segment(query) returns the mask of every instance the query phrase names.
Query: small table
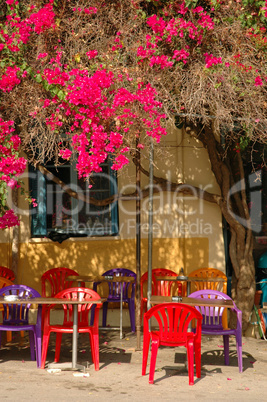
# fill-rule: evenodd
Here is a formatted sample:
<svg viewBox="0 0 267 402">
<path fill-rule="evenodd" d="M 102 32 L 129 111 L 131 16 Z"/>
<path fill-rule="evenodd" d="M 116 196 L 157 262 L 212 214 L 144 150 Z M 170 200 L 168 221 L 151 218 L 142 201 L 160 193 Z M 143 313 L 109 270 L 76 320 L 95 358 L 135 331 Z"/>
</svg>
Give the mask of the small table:
<svg viewBox="0 0 267 402">
<path fill-rule="evenodd" d="M 87 304 L 92 303 L 97 304 L 102 303 L 107 300 L 105 298 L 96 300 L 94 299 L 80 301 L 76 299 L 54 298 L 53 297 L 47 298 L 42 297 L 24 298 L 19 298 L 16 300 L 7 300 L 1 295 L 0 300 L 0 304 L 35 304 L 42 305 L 47 304 L 49 305 L 54 304 L 61 305 L 65 304 L 69 304 L 73 305 L 73 327 L 72 350 L 72 363 L 53 363 L 49 364 L 48 368 L 56 368 L 78 370 L 82 369 L 84 372 L 85 366 L 77 364 L 77 351 L 78 329 L 78 304 Z"/>
<path fill-rule="evenodd" d="M 122 317 L 123 295 L 123 283 L 126 282 L 135 282 L 135 278 L 134 277 L 126 276 L 100 276 L 102 275 L 96 276 L 79 276 L 71 275 L 66 278 L 67 281 L 77 281 L 79 287 L 81 284 L 81 282 L 97 282 L 101 283 L 106 282 L 112 282 L 119 283 L 121 284 L 120 295 L 120 328 L 119 326 L 120 334 L 120 339 L 122 339 L 123 338 L 122 333 Z M 118 328 L 114 328 L 112 329 L 116 329 Z"/>
<path fill-rule="evenodd" d="M 178 277 L 172 276 L 167 276 L 163 277 L 157 277 L 156 280 L 159 281 L 170 281 L 187 282 L 187 295 L 189 295 L 191 291 L 191 283 L 193 282 L 212 283 L 221 282 L 221 283 L 225 282 L 225 279 L 220 277 L 216 278 L 202 277 L 198 277 L 180 276 L 176 276 Z"/>
<path fill-rule="evenodd" d="M 179 298 L 175 297 L 174 299 L 179 299 L 179 301 L 175 301 L 175 302 L 182 303 L 195 307 L 195 306 L 218 307 L 234 308 L 233 302 L 232 300 L 216 299 L 193 298 L 187 297 L 181 297 Z M 172 303 L 174 302 L 173 297 L 171 296 L 151 296 L 150 304 Z M 188 367 L 187 360 L 186 359 L 185 366 L 187 369 Z M 190 326 L 188 329 L 191 330 Z"/>
<path fill-rule="evenodd" d="M 219 307 L 232 308 L 234 307 L 233 300 L 215 299 L 193 298 L 187 297 L 182 297 L 177 301 L 178 297 L 173 300 L 172 296 L 151 296 L 151 301 L 150 299 L 151 304 L 156 304 L 167 303 L 178 302 L 183 303 L 188 305 L 195 306 Z"/>
</svg>

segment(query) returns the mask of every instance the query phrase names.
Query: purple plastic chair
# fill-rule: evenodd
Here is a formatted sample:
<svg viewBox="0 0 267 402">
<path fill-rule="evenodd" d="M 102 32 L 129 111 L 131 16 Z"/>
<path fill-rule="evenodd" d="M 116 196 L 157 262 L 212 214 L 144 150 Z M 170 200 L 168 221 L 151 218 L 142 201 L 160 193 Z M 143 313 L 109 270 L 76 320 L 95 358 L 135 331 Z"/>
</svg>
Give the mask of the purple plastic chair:
<svg viewBox="0 0 267 402">
<path fill-rule="evenodd" d="M 234 306 L 231 310 L 235 312 L 237 316 L 237 322 L 236 329 L 224 329 L 222 323 L 222 315 L 225 308 L 213 307 L 195 306 L 196 309 L 201 313 L 203 317 L 202 328 L 202 334 L 211 335 L 223 335 L 224 349 L 224 353 L 225 365 L 229 365 L 229 336 L 233 334 L 236 338 L 236 343 L 238 363 L 240 374 L 243 370 L 242 349 L 242 311 L 238 309 L 234 302 Z M 192 293 L 187 297 L 196 298 L 213 299 L 217 299 L 232 300 L 229 296 L 221 292 L 214 290 L 207 289 L 205 290 L 200 290 Z"/>
<path fill-rule="evenodd" d="M 31 304 L 22 303 L 20 304 L 9 304 L 8 301 L 5 303 L 3 303 L 4 312 L 3 313 L 3 322 L 0 326 L 0 347 L 1 345 L 1 337 L 2 331 L 29 331 L 30 350 L 31 354 L 31 360 L 37 360 L 37 367 L 40 368 L 41 366 L 41 350 L 42 346 L 41 341 L 41 330 L 42 308 L 41 304 L 38 306 L 37 319 L 36 324 L 29 324 L 28 319 L 29 309 Z M 23 285 L 11 285 L 5 287 L 0 290 L 0 296 L 16 295 L 16 296 L 25 298 L 40 297 L 40 294 L 35 290 L 30 287 Z"/>
<path fill-rule="evenodd" d="M 131 328 L 132 332 L 135 332 L 135 296 L 136 278 L 136 274 L 132 271 L 128 269 L 122 268 L 114 268 L 116 269 L 111 269 L 105 272 L 102 276 L 120 276 L 135 277 L 135 282 L 122 282 L 123 290 L 123 302 L 128 303 L 130 318 Z M 121 297 L 121 283 L 117 282 L 108 282 L 109 290 L 109 294 L 106 301 L 103 304 L 103 309 L 102 326 L 106 328 L 107 314 L 108 302 L 113 302 L 120 303 Z M 97 286 L 102 282 L 94 282 L 93 286 L 93 290 L 97 293 Z M 91 313 L 91 326 L 94 319 L 94 308 L 92 308 Z"/>
</svg>

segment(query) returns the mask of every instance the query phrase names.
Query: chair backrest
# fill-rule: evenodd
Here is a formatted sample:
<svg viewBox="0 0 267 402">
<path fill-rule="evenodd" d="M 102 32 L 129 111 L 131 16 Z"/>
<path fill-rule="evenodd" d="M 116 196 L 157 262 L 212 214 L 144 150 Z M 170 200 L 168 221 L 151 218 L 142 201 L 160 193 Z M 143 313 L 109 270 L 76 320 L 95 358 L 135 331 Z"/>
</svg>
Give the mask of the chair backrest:
<svg viewBox="0 0 267 402">
<path fill-rule="evenodd" d="M 66 277 L 67 277 L 71 275 L 79 276 L 79 274 L 75 271 L 69 268 L 63 267 L 57 267 L 51 269 L 47 271 L 41 276 L 42 294 L 43 297 L 53 297 L 62 290 L 71 287 L 73 283 L 73 281 L 66 281 Z"/>
<path fill-rule="evenodd" d="M 157 269 L 152 269 L 152 276 L 151 291 L 152 295 L 156 295 L 169 296 L 171 295 L 171 291 L 174 291 L 174 287 L 178 285 L 177 284 L 176 282 L 168 281 L 162 281 L 155 279 L 157 278 L 169 276 L 168 277 L 174 276 L 172 277 L 177 277 L 177 273 L 171 270 L 164 268 L 155 268 Z M 147 287 L 148 276 L 148 272 L 146 272 L 142 275 L 140 283 L 141 290 L 141 294 L 143 297 L 145 293 L 146 295 L 145 287 Z"/>
<path fill-rule="evenodd" d="M 114 268 L 116 269 L 111 269 L 105 272 L 102 276 L 118 276 L 133 277 L 135 278 L 135 282 L 123 282 L 123 286 L 122 289 L 123 293 L 123 297 L 124 299 L 129 298 L 134 299 L 135 297 L 136 279 L 136 273 L 128 269 L 124 268 Z M 109 299 L 112 299 L 112 296 L 116 300 L 121 293 L 121 283 L 117 282 L 108 282 L 109 290 Z"/>
<path fill-rule="evenodd" d="M 0 277 L 0 289 L 1 289 L 7 286 L 13 285 L 13 282 L 10 280 L 6 278 L 2 277 Z"/>
<path fill-rule="evenodd" d="M 4 266 L 0 266 L 0 277 L 2 277 L 11 280 L 9 281 L 14 281 L 15 279 L 15 273 L 10 269 Z"/>
<path fill-rule="evenodd" d="M 201 337 L 201 328 L 202 316 L 194 307 L 181 303 L 163 303 L 154 306 L 144 314 L 144 333 L 149 329 L 149 319 L 154 318 L 159 326 L 152 332 L 157 334 L 160 338 L 162 345 L 171 346 L 177 344 L 186 342 L 188 332 L 191 332 L 190 328 L 191 324 L 195 329 L 194 337 L 199 338 Z"/>
<path fill-rule="evenodd" d="M 15 325 L 19 325 L 20 323 L 27 324 L 28 320 L 29 309 L 32 304 L 25 304 L 25 302 L 22 304 L 8 304 L 8 302 L 3 305 L 4 311 L 3 322 Z M 1 289 L 0 290 L 0 296 L 4 296 L 15 295 L 19 297 L 24 298 L 40 297 L 39 292 L 29 286 L 13 284 L 14 285 L 7 286 Z"/>
<path fill-rule="evenodd" d="M 225 280 L 222 282 L 207 282 L 209 281 L 193 282 L 191 285 L 193 285 L 194 283 L 195 289 L 192 289 L 192 286 L 191 286 L 191 290 L 211 289 L 221 291 L 224 293 L 227 293 L 227 276 L 221 271 L 217 269 L 213 268 L 201 268 L 191 272 L 188 276 L 191 277 L 204 278 L 202 279 L 209 278 L 221 278 Z"/>
<path fill-rule="evenodd" d="M 57 298 L 76 299 L 81 301 L 86 300 L 90 301 L 90 299 L 96 300 L 100 299 L 100 295 L 93 290 L 88 288 L 80 287 L 71 288 L 65 289 L 56 294 L 54 297 Z M 89 326 L 88 316 L 89 310 L 93 307 L 93 302 L 88 304 L 78 304 L 78 325 L 82 325 Z M 64 305 L 63 303 L 64 313 L 64 320 L 63 325 L 68 325 L 72 324 L 73 320 L 73 306 L 68 304 Z M 102 306 L 102 302 L 96 305 L 97 310 Z"/>
<path fill-rule="evenodd" d="M 203 320 L 202 327 L 206 329 L 222 329 L 222 316 L 225 309 L 224 307 L 214 307 L 194 306 L 203 316 Z M 191 298 L 213 299 L 232 300 L 229 296 L 224 293 L 215 290 L 209 289 L 204 289 L 192 293 L 188 296 Z M 238 309 L 237 308 L 234 302 L 234 309 Z"/>
</svg>

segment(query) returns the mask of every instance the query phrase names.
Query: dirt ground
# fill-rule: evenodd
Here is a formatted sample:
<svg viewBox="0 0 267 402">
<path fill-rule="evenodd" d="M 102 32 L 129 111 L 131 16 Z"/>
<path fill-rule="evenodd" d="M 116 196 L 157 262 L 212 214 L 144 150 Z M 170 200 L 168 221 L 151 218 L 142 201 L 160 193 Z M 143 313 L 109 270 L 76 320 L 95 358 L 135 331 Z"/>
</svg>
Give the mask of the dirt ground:
<svg viewBox="0 0 267 402">
<path fill-rule="evenodd" d="M 193 386 L 188 385 L 188 376 L 185 366 L 185 348 L 181 347 L 171 348 L 161 348 L 158 353 L 155 376 L 155 381 L 153 385 L 148 384 L 148 364 L 146 376 L 141 376 L 142 351 L 136 350 L 137 346 L 136 335 L 129 332 L 124 333 L 124 338 L 120 340 L 118 331 L 100 331 L 100 369 L 97 373 L 92 364 L 88 338 L 84 335 L 79 335 L 79 345 L 78 362 L 87 365 L 86 374 L 69 371 L 50 372 L 46 369 L 36 369 L 36 362 L 30 361 L 30 352 L 27 337 L 20 346 L 20 335 L 14 335 L 11 344 L 2 345 L 0 353 L 0 365 L 1 401 L 78 401 L 85 400 L 108 401 L 171 401 L 175 399 L 182 401 L 254 401 L 265 401 L 267 397 L 267 342 L 261 339 L 256 339 L 249 337 L 243 337 L 243 362 L 244 370 L 241 375 L 238 370 L 237 359 L 235 344 L 235 338 L 231 338 L 230 345 L 230 365 L 226 367 L 224 363 L 222 337 L 212 337 L 202 336 L 202 375 L 200 379 L 196 379 Z M 66 335 L 62 346 L 61 357 L 61 362 L 71 362 L 71 349 L 72 337 Z M 47 358 L 47 362 L 52 362 L 54 357 L 54 339 L 52 336 Z"/>
</svg>

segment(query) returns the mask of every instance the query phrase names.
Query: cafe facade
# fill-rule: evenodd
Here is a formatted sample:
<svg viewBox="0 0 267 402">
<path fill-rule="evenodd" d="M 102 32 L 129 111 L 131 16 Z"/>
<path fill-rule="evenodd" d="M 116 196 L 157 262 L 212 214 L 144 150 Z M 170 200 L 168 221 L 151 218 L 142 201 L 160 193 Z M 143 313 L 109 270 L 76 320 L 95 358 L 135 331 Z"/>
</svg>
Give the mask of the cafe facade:
<svg viewBox="0 0 267 402">
<path fill-rule="evenodd" d="M 76 193 L 84 196 L 74 198 L 61 186 L 31 166 L 22 178 L 26 190 L 37 202 L 30 206 L 24 195 L 19 195 L 16 203 L 10 199 L 10 206 L 17 204 L 18 213 L 21 223 L 19 227 L 4 230 L 0 234 L 0 248 L 1 264 L 13 269 L 17 274 L 16 282 L 28 285 L 41 292 L 41 275 L 52 267 L 69 267 L 84 275 L 98 275 L 112 268 L 126 268 L 136 271 L 136 200 L 134 196 L 136 189 L 136 167 L 132 162 L 117 174 L 111 168 L 111 164 L 108 160 L 103 166 L 103 173 L 94 175 L 91 188 L 77 177 L 75 165 L 70 163 L 57 167 L 50 162 L 46 164 L 47 169 L 69 186 Z M 176 191 L 158 185 L 153 198 L 153 233 L 152 268 L 167 268 L 179 273 L 182 266 L 186 274 L 200 267 L 213 267 L 225 272 L 226 268 L 224 233 L 222 217 L 219 207 L 198 198 L 194 191 L 190 195 L 184 195 L 184 189 L 197 187 L 219 195 L 220 191 L 210 167 L 208 155 L 201 142 L 187 135 L 183 130 L 175 129 L 170 131 L 155 148 L 154 157 L 154 176 L 180 184 Z M 149 172 L 149 160 L 147 151 L 142 149 L 141 160 L 142 171 L 140 189 L 136 192 L 143 195 L 140 206 L 141 221 L 140 225 L 141 263 L 141 273 L 146 272 L 148 267 L 149 199 L 146 190 L 149 183 L 149 177 L 145 172 Z M 115 202 L 99 205 L 99 201 L 113 196 L 119 194 Z M 97 201 L 92 204 L 85 201 L 86 195 Z"/>
</svg>

